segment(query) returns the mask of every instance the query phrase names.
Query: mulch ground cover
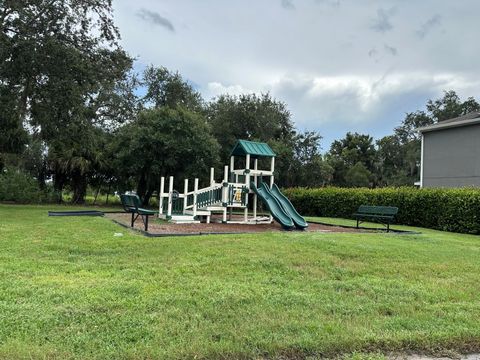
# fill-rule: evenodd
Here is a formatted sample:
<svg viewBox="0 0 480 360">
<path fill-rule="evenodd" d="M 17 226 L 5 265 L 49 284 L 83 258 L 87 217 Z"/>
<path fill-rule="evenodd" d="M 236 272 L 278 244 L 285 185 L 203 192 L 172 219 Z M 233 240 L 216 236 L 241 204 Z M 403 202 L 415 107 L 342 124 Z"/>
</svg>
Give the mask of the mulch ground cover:
<svg viewBox="0 0 480 360">
<path fill-rule="evenodd" d="M 212 217 L 212 222 L 208 224 L 207 223 L 185 224 L 179 224 L 163 222 L 159 222 L 152 218 L 150 218 L 148 233 L 153 234 L 192 234 L 225 233 L 247 233 L 278 232 L 285 231 L 279 224 L 275 222 L 268 224 L 236 224 L 232 223 L 226 224 L 219 222 L 217 218 Z M 349 228 L 334 226 L 310 223 L 305 232 L 369 232 L 368 230 L 362 229 Z M 130 228 L 131 214 L 117 214 L 105 214 L 106 217 L 126 226 Z M 144 226 L 142 221 L 139 217 L 134 224 L 134 228 L 138 230 L 144 230 Z"/>
</svg>

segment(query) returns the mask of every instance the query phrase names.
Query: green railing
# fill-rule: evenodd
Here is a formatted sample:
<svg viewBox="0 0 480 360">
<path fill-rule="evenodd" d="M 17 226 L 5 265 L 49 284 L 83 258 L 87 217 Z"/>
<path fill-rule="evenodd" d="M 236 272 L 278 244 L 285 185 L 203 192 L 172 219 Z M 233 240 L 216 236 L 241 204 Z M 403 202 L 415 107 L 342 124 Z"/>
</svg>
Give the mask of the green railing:
<svg viewBox="0 0 480 360">
<path fill-rule="evenodd" d="M 182 215 L 184 211 L 184 207 L 183 198 L 172 199 L 172 214 L 178 215 Z M 164 198 L 163 199 L 163 211 L 166 215 L 167 212 L 168 206 L 168 197 Z"/>
<path fill-rule="evenodd" d="M 196 201 L 197 209 L 205 208 L 209 206 L 223 204 L 223 184 L 217 187 L 199 191 L 196 196 Z M 228 192 L 227 205 L 239 204 L 242 206 L 246 206 L 248 201 L 248 186 L 242 186 L 228 185 Z M 194 193 L 189 193 L 186 198 L 186 208 L 184 208 L 185 201 L 183 195 L 180 197 L 172 200 L 172 214 L 179 215 L 184 213 L 186 209 L 191 209 L 194 203 Z M 168 196 L 163 199 L 163 209 L 166 214 L 168 207 Z"/>
<path fill-rule="evenodd" d="M 216 188 L 204 191 L 198 194 L 197 195 L 197 208 L 203 208 L 211 205 L 220 203 L 222 200 L 222 194 L 223 186 L 222 188 L 221 186 Z"/>
<path fill-rule="evenodd" d="M 194 202 L 194 197 L 193 192 L 192 194 L 188 194 L 187 197 L 187 207 L 192 206 Z"/>
</svg>

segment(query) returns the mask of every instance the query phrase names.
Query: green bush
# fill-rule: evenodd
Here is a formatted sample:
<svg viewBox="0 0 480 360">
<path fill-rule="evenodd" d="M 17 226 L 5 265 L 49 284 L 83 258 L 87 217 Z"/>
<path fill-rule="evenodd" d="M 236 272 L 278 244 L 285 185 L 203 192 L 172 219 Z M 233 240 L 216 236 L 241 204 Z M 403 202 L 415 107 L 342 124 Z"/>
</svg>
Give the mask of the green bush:
<svg viewBox="0 0 480 360">
<path fill-rule="evenodd" d="M 297 208 L 299 212 L 307 216 L 337 217 L 352 218 L 352 215 L 360 205 L 372 205 L 395 206 L 399 208 L 396 222 L 405 225 L 416 226 L 463 233 L 480 234 L 480 190 L 472 188 L 452 189 L 420 189 L 409 187 L 372 189 L 360 188 L 342 188 L 328 187 L 316 189 L 296 188 L 286 189 L 285 193 Z"/>
<path fill-rule="evenodd" d="M 29 175 L 17 169 L 11 168 L 9 169 L 4 169 L 0 177 L 0 201 L 20 203 L 34 203 L 49 202 L 53 200 L 52 192 L 48 190 L 41 190 L 38 185 L 37 181 Z"/>
</svg>

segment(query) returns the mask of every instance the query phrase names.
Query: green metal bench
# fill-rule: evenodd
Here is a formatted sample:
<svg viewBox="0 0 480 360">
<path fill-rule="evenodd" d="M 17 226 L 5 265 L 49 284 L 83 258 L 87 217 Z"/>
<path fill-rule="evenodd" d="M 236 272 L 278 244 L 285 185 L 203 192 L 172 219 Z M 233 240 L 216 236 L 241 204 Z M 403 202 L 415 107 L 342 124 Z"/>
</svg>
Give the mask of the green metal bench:
<svg viewBox="0 0 480 360">
<path fill-rule="evenodd" d="M 131 213 L 131 227 L 133 227 L 136 219 L 140 216 L 144 224 L 145 231 L 148 231 L 148 224 L 149 216 L 153 215 L 156 213 L 150 210 L 144 209 L 140 207 L 141 203 L 140 198 L 136 195 L 122 194 L 120 196 L 122 204 L 124 209 L 127 213 Z"/>
<path fill-rule="evenodd" d="M 357 222 L 357 229 L 360 223 L 366 221 L 372 221 L 380 223 L 386 227 L 388 233 L 390 225 L 394 220 L 398 212 L 398 207 L 382 206 L 371 206 L 361 205 L 353 215 Z"/>
</svg>

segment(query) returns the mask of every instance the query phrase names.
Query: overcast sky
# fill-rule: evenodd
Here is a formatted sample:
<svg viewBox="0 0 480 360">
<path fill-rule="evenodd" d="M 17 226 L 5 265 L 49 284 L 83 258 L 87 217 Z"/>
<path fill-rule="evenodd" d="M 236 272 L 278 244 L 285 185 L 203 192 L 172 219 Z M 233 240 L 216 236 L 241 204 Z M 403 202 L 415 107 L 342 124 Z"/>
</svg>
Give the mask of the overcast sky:
<svg viewBox="0 0 480 360">
<path fill-rule="evenodd" d="M 480 0 L 405 0 L 401 1 L 333 0 L 114 0 L 116 25 L 120 28 L 124 48 L 137 58 L 136 69 L 152 64 L 177 70 L 197 88 L 207 100 L 223 93 L 269 92 L 276 98 L 286 103 L 298 130 L 318 130 L 324 138 L 321 146 L 327 151 L 332 140 L 345 136 L 346 131 L 356 131 L 370 134 L 377 138 L 391 133 L 393 128 L 401 122 L 405 113 L 423 108 L 427 99 L 440 97 L 443 90 L 454 89 L 462 97 L 473 96 L 478 99 L 480 94 L 480 61 L 479 30 Z"/>
</svg>

